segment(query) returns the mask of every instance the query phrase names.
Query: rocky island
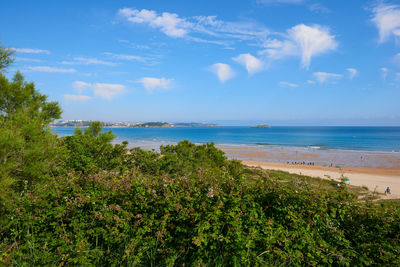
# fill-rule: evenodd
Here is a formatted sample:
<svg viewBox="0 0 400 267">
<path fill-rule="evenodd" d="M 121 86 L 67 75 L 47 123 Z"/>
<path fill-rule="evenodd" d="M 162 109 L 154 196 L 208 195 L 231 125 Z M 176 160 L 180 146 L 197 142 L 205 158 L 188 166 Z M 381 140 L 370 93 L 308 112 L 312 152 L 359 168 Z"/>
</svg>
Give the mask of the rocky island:
<svg viewBox="0 0 400 267">
<path fill-rule="evenodd" d="M 252 126 L 251 128 L 271 128 L 269 125 L 263 124 L 261 125 Z"/>
</svg>

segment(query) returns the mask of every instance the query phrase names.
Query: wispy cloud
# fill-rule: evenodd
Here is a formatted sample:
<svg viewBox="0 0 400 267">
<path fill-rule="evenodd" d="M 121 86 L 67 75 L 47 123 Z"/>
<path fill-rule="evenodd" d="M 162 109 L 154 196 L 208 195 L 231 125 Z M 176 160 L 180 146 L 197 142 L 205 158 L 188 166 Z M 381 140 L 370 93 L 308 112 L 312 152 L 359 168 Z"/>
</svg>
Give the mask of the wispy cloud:
<svg viewBox="0 0 400 267">
<path fill-rule="evenodd" d="M 42 60 L 33 58 L 20 57 L 16 57 L 16 61 L 27 62 L 42 62 Z"/>
<path fill-rule="evenodd" d="M 218 79 L 223 83 L 228 80 L 232 78 L 234 76 L 234 72 L 231 67 L 227 64 L 221 63 L 217 63 L 210 66 L 210 70 L 217 75 Z"/>
<path fill-rule="evenodd" d="M 166 90 L 170 88 L 173 81 L 173 79 L 161 78 L 148 77 L 144 77 L 139 80 L 139 82 L 145 87 L 148 92 L 152 92 L 158 90 Z"/>
<path fill-rule="evenodd" d="M 92 85 L 93 92 L 95 96 L 98 96 L 104 99 L 111 99 L 123 93 L 125 89 L 125 86 L 120 84 L 114 84 L 100 83 L 96 83 Z"/>
<path fill-rule="evenodd" d="M 350 81 L 351 80 L 358 75 L 358 70 L 354 68 L 347 68 L 348 73 L 349 77 Z"/>
<path fill-rule="evenodd" d="M 251 75 L 259 71 L 263 68 L 263 62 L 250 54 L 240 54 L 240 55 L 232 59 L 236 62 L 237 62 L 245 67 L 250 75 Z"/>
<path fill-rule="evenodd" d="M 130 48 L 139 49 L 150 49 L 150 46 L 146 45 L 138 44 L 131 42 L 127 40 L 123 40 L 123 39 L 121 40 L 117 40 L 121 43 L 127 44 Z"/>
<path fill-rule="evenodd" d="M 79 92 L 81 92 L 86 88 L 91 87 L 91 85 L 92 84 L 81 81 L 76 81 L 73 83 L 73 87 Z"/>
<path fill-rule="evenodd" d="M 147 59 L 141 56 L 134 55 L 122 54 L 118 54 L 107 52 L 103 53 L 103 54 L 111 57 L 117 59 L 121 60 L 132 61 L 145 62 L 146 60 Z"/>
<path fill-rule="evenodd" d="M 314 3 L 310 5 L 309 4 L 308 8 L 310 11 L 318 14 L 327 14 L 331 12 L 330 9 L 327 8 L 321 4 L 317 3 Z"/>
<path fill-rule="evenodd" d="M 73 73 L 77 72 L 75 69 L 71 68 L 62 68 L 46 66 L 27 66 L 26 69 L 28 71 L 41 72 L 58 73 Z"/>
<path fill-rule="evenodd" d="M 318 72 L 313 73 L 314 76 L 317 81 L 322 84 L 325 83 L 335 83 L 340 79 L 344 76 L 343 75 L 334 73 Z"/>
<path fill-rule="evenodd" d="M 133 61 L 140 62 L 144 64 L 149 66 L 153 66 L 158 64 L 160 63 L 159 60 L 162 56 L 158 55 L 153 55 L 143 56 L 124 54 L 119 54 L 108 52 L 103 53 L 103 54 L 117 60 L 129 61 Z"/>
<path fill-rule="evenodd" d="M 383 67 L 381 68 L 380 69 L 383 81 L 384 80 L 386 80 L 388 72 L 389 71 L 388 68 Z"/>
<path fill-rule="evenodd" d="M 14 50 L 18 53 L 36 54 L 49 54 L 52 53 L 48 50 L 39 49 L 27 48 L 11 48 Z"/>
<path fill-rule="evenodd" d="M 116 66 L 117 64 L 113 62 L 106 61 L 94 58 L 79 57 L 75 57 L 74 56 L 73 61 L 62 61 L 61 64 L 68 65 L 101 65 L 112 66 Z"/>
<path fill-rule="evenodd" d="M 224 38 L 228 38 L 242 40 L 257 40 L 265 38 L 271 32 L 265 27 L 257 23 L 250 21 L 244 21 L 232 22 L 220 20 L 215 16 L 196 16 L 192 18 L 194 20 L 193 24 L 194 26 L 190 29 L 194 32 L 206 34 L 212 36 Z"/>
<path fill-rule="evenodd" d="M 94 95 L 104 99 L 111 99 L 121 94 L 125 91 L 125 86 L 121 84 L 96 83 L 88 83 L 81 81 L 76 81 L 73 83 L 73 87 L 77 89 L 80 93 L 81 92 L 86 88 L 88 88 L 92 90 Z"/>
<path fill-rule="evenodd" d="M 295 88 L 300 86 L 298 84 L 284 81 L 283 81 L 279 83 L 281 87 L 286 87 Z"/>
<path fill-rule="evenodd" d="M 400 37 L 400 5 L 392 5 L 381 2 L 372 9 L 373 14 L 372 21 L 378 29 L 379 33 L 379 42 L 381 43 L 385 42 L 389 40 L 391 36 L 398 38 Z"/>
<path fill-rule="evenodd" d="M 253 40 L 263 38 L 269 34 L 269 30 L 263 26 L 253 22 L 244 21 L 238 22 L 229 22 L 221 20 L 218 20 L 216 16 L 204 16 L 182 17 L 175 13 L 163 12 L 160 14 L 155 11 L 144 9 L 140 10 L 127 8 L 123 8 L 118 11 L 118 15 L 125 20 L 131 23 L 138 24 L 144 24 L 159 30 L 166 35 L 175 38 L 185 38 L 189 40 L 197 42 L 210 43 L 220 45 L 229 46 L 228 40 Z"/>
<path fill-rule="evenodd" d="M 93 98 L 91 96 L 83 95 L 66 94 L 64 96 L 64 100 L 68 102 L 77 102 L 75 101 L 81 102 L 85 102 Z"/>
</svg>

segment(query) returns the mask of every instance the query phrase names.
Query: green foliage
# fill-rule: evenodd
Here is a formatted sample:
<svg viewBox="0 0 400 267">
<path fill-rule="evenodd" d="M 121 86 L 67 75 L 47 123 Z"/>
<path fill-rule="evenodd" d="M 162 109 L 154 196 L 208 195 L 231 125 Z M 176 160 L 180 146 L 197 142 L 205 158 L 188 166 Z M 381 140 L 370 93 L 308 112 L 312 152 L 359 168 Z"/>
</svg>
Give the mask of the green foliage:
<svg viewBox="0 0 400 267">
<path fill-rule="evenodd" d="M 84 174 L 91 174 L 99 172 L 101 170 L 108 170 L 119 169 L 121 172 L 123 167 L 123 162 L 126 156 L 127 149 L 126 148 L 127 143 L 112 145 L 111 142 L 116 136 L 110 131 L 106 132 L 102 132 L 102 126 L 101 122 L 90 122 L 89 127 L 84 129 L 84 133 L 80 128 L 76 128 L 73 136 L 68 136 L 63 138 L 63 144 L 68 151 L 65 158 L 64 167 L 66 171 L 82 172 Z"/>
<path fill-rule="evenodd" d="M 0 207 L 6 197 L 13 192 L 10 188 L 12 185 L 18 192 L 22 185 L 22 181 L 26 182 L 30 185 L 38 181 L 46 178 L 51 173 L 55 166 L 60 153 L 59 141 L 55 135 L 51 133 L 47 126 L 52 120 L 60 117 L 61 110 L 57 102 L 47 102 L 47 97 L 39 93 L 35 88 L 34 84 L 25 82 L 23 76 L 18 72 L 11 83 L 3 74 L 0 74 Z"/>
<path fill-rule="evenodd" d="M 32 120 L 37 120 L 41 121 L 42 126 L 46 126 L 55 119 L 60 118 L 61 110 L 57 102 L 49 102 L 46 95 L 40 94 L 38 90 L 37 91 L 33 83 L 26 83 L 23 76 L 20 72 L 17 72 L 14 77 L 11 83 L 4 75 L 0 74 L 0 116 L 11 120 L 15 116 L 21 116 L 21 114 Z"/>
<path fill-rule="evenodd" d="M 2 264 L 61 265 L 117 265 L 130 266 L 219 265 L 230 266 L 249 265 L 253 266 L 280 265 L 400 265 L 400 210 L 391 206 L 379 207 L 358 202 L 346 188 L 325 187 L 321 189 L 312 184 L 310 178 L 285 173 L 246 168 L 236 161 L 230 161 L 212 144 L 197 146 L 185 141 L 173 146 L 161 147 L 161 154 L 136 148 L 127 153 L 124 149 L 118 150 L 120 161 L 108 166 L 109 154 L 91 158 L 91 164 L 70 168 L 70 172 L 33 189 L 26 188 L 21 198 L 15 199 L 10 203 L 14 208 L 0 234 L 3 242 L 0 248 Z M 103 134 L 93 125 L 83 133 L 78 130 L 65 144 L 80 142 L 84 148 L 68 152 L 75 155 L 69 159 L 88 155 L 88 149 L 94 155 L 101 152 L 98 140 Z"/>
</svg>

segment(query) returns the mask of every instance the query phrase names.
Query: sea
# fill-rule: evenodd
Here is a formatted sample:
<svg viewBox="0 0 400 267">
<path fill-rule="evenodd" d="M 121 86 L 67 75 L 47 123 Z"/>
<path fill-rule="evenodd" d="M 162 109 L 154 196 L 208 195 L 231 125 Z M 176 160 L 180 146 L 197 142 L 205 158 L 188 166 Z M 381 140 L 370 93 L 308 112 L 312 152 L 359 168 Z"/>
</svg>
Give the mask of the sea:
<svg viewBox="0 0 400 267">
<path fill-rule="evenodd" d="M 202 143 L 213 142 L 219 145 L 237 145 L 262 146 L 303 147 L 318 149 L 364 150 L 369 151 L 383 151 L 400 152 L 400 127 L 356 127 L 342 126 L 328 127 L 322 126 L 318 127 L 310 126 L 305 127 L 293 126 L 279 126 L 268 128 L 254 128 L 242 126 L 221 126 L 219 127 L 187 127 L 165 128 L 105 128 L 104 131 L 112 130 L 116 137 L 115 142 L 120 143 L 123 141 L 129 141 L 130 147 L 135 146 L 153 148 L 157 148 L 161 145 L 166 144 L 173 144 L 183 140 L 188 140 L 194 143 Z M 60 136 L 72 135 L 75 128 L 63 127 L 53 127 L 52 129 Z"/>
</svg>

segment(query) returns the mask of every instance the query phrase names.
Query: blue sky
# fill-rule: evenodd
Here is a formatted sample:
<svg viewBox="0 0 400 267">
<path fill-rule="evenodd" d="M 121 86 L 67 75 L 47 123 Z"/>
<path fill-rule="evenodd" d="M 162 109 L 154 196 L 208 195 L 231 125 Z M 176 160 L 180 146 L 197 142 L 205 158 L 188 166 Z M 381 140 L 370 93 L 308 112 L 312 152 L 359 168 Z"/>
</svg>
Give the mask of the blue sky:
<svg viewBox="0 0 400 267">
<path fill-rule="evenodd" d="M 3 0 L 0 21 L 0 38 L 2 45 L 16 49 L 16 61 L 6 75 L 12 77 L 16 70 L 21 70 L 28 81 L 34 81 L 38 89 L 62 105 L 64 119 L 83 119 L 113 121 L 182 121 L 215 122 L 239 125 L 265 122 L 274 125 L 400 125 L 400 1 L 347 1 L 281 0 L 155 1 L 151 0 L 141 1 L 114 0 L 110 1 L 37 1 Z"/>
</svg>

